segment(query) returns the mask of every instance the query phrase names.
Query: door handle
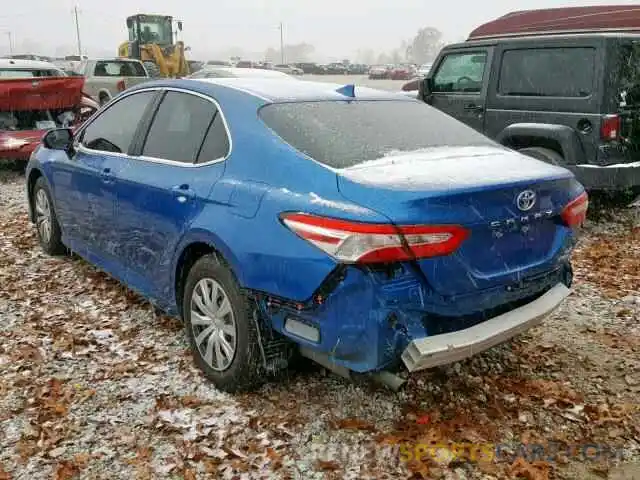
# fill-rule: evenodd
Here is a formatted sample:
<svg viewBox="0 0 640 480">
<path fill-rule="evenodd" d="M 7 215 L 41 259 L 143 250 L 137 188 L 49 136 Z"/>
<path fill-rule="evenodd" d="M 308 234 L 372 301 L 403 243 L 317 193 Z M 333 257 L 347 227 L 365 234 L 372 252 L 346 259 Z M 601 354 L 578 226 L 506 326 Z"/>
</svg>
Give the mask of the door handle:
<svg viewBox="0 0 640 480">
<path fill-rule="evenodd" d="M 188 184 L 182 184 L 171 188 L 176 198 L 179 203 L 185 203 L 189 199 L 190 199 L 194 196 L 194 192 L 190 188 Z"/>
<path fill-rule="evenodd" d="M 484 107 L 482 105 L 478 105 L 471 103 L 469 104 L 464 105 L 464 110 L 467 111 L 471 111 L 479 113 L 481 113 L 484 111 Z"/>
<path fill-rule="evenodd" d="M 102 172 L 101 171 L 101 176 L 103 183 L 112 183 L 114 178 L 110 168 L 104 168 Z"/>
</svg>

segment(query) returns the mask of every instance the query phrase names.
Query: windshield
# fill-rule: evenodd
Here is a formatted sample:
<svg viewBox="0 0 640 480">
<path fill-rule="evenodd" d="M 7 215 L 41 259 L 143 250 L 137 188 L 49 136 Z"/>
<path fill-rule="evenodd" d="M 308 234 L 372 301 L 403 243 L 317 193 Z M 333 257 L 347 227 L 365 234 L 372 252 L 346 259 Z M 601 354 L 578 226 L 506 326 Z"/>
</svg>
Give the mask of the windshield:
<svg viewBox="0 0 640 480">
<path fill-rule="evenodd" d="M 382 158 L 390 154 L 444 146 L 491 146 L 495 143 L 466 125 L 439 111 L 421 102 L 404 101 L 321 101 L 310 102 L 271 104 L 260 108 L 259 116 L 272 130 L 293 147 L 319 162 L 334 168 L 348 168 L 365 162 Z"/>
<path fill-rule="evenodd" d="M 173 43 L 172 26 L 171 18 L 161 17 L 144 16 L 139 18 L 139 21 L 134 21 L 129 29 L 129 41 L 135 41 L 139 37 L 142 44 L 151 43 L 155 43 L 161 45 L 169 45 Z"/>
<path fill-rule="evenodd" d="M 133 61 L 97 61 L 95 68 L 94 75 L 104 77 L 146 77 L 147 75 L 145 69 L 141 63 Z"/>
</svg>

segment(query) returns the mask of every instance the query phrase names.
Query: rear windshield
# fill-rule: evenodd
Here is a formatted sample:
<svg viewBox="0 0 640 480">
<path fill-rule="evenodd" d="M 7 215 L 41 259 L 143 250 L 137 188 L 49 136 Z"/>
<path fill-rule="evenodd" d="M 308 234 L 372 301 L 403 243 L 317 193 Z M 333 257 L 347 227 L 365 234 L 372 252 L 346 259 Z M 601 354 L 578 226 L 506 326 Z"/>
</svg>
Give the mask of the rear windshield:
<svg viewBox="0 0 640 480">
<path fill-rule="evenodd" d="M 128 61 L 97 61 L 95 68 L 95 76 L 102 76 L 125 77 L 146 77 L 147 75 L 143 66 L 141 63 Z"/>
<path fill-rule="evenodd" d="M 0 78 L 20 78 L 43 77 L 51 77 L 66 76 L 62 71 L 58 70 L 34 69 L 36 70 L 20 69 L 0 69 Z"/>
<path fill-rule="evenodd" d="M 259 116 L 272 130 L 293 147 L 317 161 L 333 168 L 348 168 L 367 161 L 376 160 L 392 153 L 444 146 L 471 146 L 496 145 L 493 141 L 453 118 L 421 102 L 403 101 L 323 101 L 317 102 L 282 103 L 266 105 L 260 109 Z"/>
</svg>

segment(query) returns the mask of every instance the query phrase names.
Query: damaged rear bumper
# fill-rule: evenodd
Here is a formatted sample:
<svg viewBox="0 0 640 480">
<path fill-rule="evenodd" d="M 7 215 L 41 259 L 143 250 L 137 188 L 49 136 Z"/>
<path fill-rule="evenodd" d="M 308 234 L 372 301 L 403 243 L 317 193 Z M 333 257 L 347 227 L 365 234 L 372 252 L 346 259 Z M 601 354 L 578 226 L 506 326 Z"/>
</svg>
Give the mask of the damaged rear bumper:
<svg viewBox="0 0 640 480">
<path fill-rule="evenodd" d="M 412 340 L 402 354 L 402 359 L 407 369 L 411 372 L 454 362 L 464 359 L 504 342 L 517 335 L 540 323 L 559 306 L 570 293 L 570 289 L 562 283 L 558 283 L 543 295 L 531 302 L 508 312 L 497 316 L 472 327 L 454 332 L 426 337 Z"/>
</svg>

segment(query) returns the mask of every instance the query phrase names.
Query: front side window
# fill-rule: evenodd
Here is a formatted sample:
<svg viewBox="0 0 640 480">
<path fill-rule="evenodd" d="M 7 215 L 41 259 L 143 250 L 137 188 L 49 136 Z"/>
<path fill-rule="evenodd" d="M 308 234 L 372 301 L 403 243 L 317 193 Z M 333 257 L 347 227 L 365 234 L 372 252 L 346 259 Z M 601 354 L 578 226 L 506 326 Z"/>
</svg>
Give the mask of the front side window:
<svg viewBox="0 0 640 480">
<path fill-rule="evenodd" d="M 437 70 L 433 79 L 433 91 L 438 92 L 461 93 L 477 93 L 481 91 L 487 58 L 487 52 L 466 52 L 446 55 Z"/>
<path fill-rule="evenodd" d="M 139 123 L 143 116 L 147 107 L 152 100 L 156 92 L 147 91 L 130 95 L 118 101 L 100 114 L 97 118 L 88 125 L 81 135 L 80 143 L 85 147 L 94 150 L 118 153 L 127 153 L 131 145 Z"/>
<path fill-rule="evenodd" d="M 143 156 L 169 160 L 186 163 L 194 163 L 210 125 L 214 119 L 217 109 L 213 103 L 196 95 L 176 92 L 168 92 L 161 103 L 148 133 L 142 152 Z"/>
<path fill-rule="evenodd" d="M 503 53 L 498 88 L 498 94 L 505 96 L 556 97 L 587 97 L 592 93 L 595 73 L 595 48 L 570 47 L 568 48 L 541 48 L 508 50 Z"/>
</svg>

